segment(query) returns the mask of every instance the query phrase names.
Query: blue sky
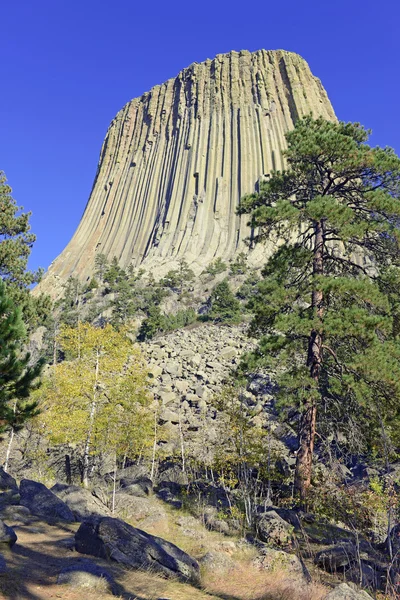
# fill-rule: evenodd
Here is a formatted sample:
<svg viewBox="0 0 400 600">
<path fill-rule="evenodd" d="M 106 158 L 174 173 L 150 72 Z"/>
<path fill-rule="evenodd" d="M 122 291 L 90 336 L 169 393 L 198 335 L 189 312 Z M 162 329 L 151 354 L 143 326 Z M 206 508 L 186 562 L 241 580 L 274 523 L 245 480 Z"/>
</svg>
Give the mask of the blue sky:
<svg viewBox="0 0 400 600">
<path fill-rule="evenodd" d="M 285 49 L 299 53 L 307 60 L 314 74 L 322 80 L 339 118 L 343 120 L 356 120 L 373 129 L 372 144 L 393 146 L 400 154 L 400 122 L 398 109 L 400 92 L 400 5 L 397 0 L 338 0 L 331 2 L 304 0 L 234 2 L 223 0 L 152 2 L 128 0 L 16 0 L 2 3 L 0 46 L 2 85 L 0 96 L 1 139 L 0 146 L 0 169 L 5 171 L 17 202 L 32 212 L 31 225 L 38 238 L 30 259 L 30 268 L 46 267 L 65 247 L 79 222 L 91 189 L 101 145 L 109 122 L 126 102 L 176 74 L 184 67 L 230 50 Z"/>
</svg>

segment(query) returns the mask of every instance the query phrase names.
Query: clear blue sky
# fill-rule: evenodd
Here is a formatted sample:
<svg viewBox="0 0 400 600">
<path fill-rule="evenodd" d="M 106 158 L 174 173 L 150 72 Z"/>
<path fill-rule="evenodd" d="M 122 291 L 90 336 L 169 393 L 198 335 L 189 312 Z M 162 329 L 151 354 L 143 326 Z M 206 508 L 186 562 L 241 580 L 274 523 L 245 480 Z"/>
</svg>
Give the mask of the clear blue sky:
<svg viewBox="0 0 400 600">
<path fill-rule="evenodd" d="M 1 69 L 0 116 L 1 122 L 0 169 L 5 171 L 17 202 L 33 213 L 31 225 L 38 238 L 32 253 L 30 267 L 46 266 L 60 253 L 71 237 L 80 219 L 91 189 L 101 145 L 109 122 L 126 102 L 176 74 L 184 67 L 230 50 L 285 49 L 299 53 L 307 60 L 314 74 L 322 80 L 339 118 L 343 120 L 356 120 L 373 129 L 372 143 L 392 146 L 400 153 L 399 99 L 400 95 L 400 5 L 398 0 L 318 0 L 252 1 L 212 0 L 187 1 L 82 0 L 10 0 L 2 3 L 0 45 Z"/>
</svg>

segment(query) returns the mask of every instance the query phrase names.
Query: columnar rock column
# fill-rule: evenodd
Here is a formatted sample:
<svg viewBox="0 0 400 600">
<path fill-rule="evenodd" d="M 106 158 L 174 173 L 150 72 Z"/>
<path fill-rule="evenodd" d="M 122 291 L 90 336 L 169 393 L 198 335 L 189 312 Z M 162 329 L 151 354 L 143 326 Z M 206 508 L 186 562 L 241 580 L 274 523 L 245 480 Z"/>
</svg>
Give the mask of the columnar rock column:
<svg viewBox="0 0 400 600">
<path fill-rule="evenodd" d="M 182 256 L 198 270 L 216 257 L 229 258 L 246 247 L 243 240 L 249 235 L 245 217 L 240 218 L 234 213 L 242 195 L 254 191 L 260 178 L 272 170 L 285 167 L 281 152 L 285 147 L 284 133 L 293 127 L 297 117 L 310 113 L 330 119 L 336 118 L 326 93 L 319 80 L 313 76 L 306 62 L 299 56 L 290 52 L 261 50 L 253 53 L 246 51 L 217 55 L 215 59 L 193 64 L 171 79 L 128 103 L 112 121 L 103 144 L 93 189 L 80 224 L 68 246 L 52 264 L 41 288 L 49 290 L 54 276 L 62 280 L 71 275 L 84 279 L 92 275 L 96 253 L 103 253 L 110 258 L 116 256 L 123 267 L 132 264 L 151 269 L 169 268 Z"/>
</svg>

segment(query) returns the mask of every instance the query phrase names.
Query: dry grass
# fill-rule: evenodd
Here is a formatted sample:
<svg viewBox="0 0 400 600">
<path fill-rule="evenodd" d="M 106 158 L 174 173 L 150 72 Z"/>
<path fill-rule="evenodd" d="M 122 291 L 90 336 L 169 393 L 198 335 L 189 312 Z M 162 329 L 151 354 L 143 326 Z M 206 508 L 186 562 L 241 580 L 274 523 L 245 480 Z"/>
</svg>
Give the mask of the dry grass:
<svg viewBox="0 0 400 600">
<path fill-rule="evenodd" d="M 207 572 L 203 574 L 203 582 L 204 588 L 208 593 L 216 595 L 221 598 L 236 600 L 322 600 L 328 592 L 327 588 L 317 583 L 299 585 L 299 580 L 291 580 L 288 571 L 268 571 L 262 570 L 250 563 L 243 563 L 226 573 Z"/>
</svg>

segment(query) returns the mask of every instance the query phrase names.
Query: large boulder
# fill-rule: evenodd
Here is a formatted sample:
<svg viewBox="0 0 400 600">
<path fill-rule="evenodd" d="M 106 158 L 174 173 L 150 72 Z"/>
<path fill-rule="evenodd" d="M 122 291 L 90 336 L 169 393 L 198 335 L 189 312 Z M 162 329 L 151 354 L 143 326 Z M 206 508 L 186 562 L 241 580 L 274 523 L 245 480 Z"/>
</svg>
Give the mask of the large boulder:
<svg viewBox="0 0 400 600">
<path fill-rule="evenodd" d="M 18 487 L 15 479 L 0 467 L 0 507 L 11 504 L 18 504 L 19 500 Z"/>
<path fill-rule="evenodd" d="M 121 520 L 108 517 L 103 517 L 83 522 L 75 535 L 75 547 L 78 552 L 106 559 L 111 559 L 127 567 L 133 568 L 152 569 L 160 572 L 168 576 L 174 576 L 195 583 L 199 582 L 199 566 L 197 561 L 176 546 L 158 537 L 153 536 L 143 531 L 133 527 Z"/>
<path fill-rule="evenodd" d="M 327 595 L 323 600 L 371 600 L 371 596 L 370 596 L 365 592 L 361 590 L 356 589 L 355 587 L 350 587 L 348 584 L 344 583 L 338 586 Z"/>
<path fill-rule="evenodd" d="M 261 540 L 272 545 L 285 546 L 291 543 L 293 534 L 293 526 L 279 516 L 276 511 L 272 510 L 267 512 L 266 512 L 259 517 L 257 524 L 257 531 Z"/>
<path fill-rule="evenodd" d="M 259 554 L 254 561 L 254 564 L 260 569 L 266 570 L 271 572 L 279 570 L 287 571 L 291 578 L 304 581 L 306 580 L 304 569 L 300 559 L 294 554 L 287 553 L 283 551 L 267 547 L 262 547 Z"/>
<path fill-rule="evenodd" d="M 111 514 L 110 510 L 96 497 L 88 490 L 77 486 L 60 483 L 56 483 L 50 490 L 69 507 L 77 521 L 82 521 L 92 516 L 105 516 Z"/>
<path fill-rule="evenodd" d="M 61 585 L 67 585 L 74 588 L 78 588 L 84 590 L 93 590 L 100 594 L 110 593 L 112 594 L 116 593 L 116 585 L 114 580 L 110 573 L 105 569 L 97 565 L 88 559 L 78 559 L 77 562 L 62 569 L 57 578 L 57 583 Z"/>
<path fill-rule="evenodd" d="M 327 548 L 317 553 L 314 560 L 315 564 L 326 571 L 332 572 L 336 572 L 353 564 L 357 559 L 357 550 L 355 546 L 349 543 L 350 544 L 343 544 Z"/>
<path fill-rule="evenodd" d="M 124 492 L 124 493 L 135 496 L 142 497 L 146 497 L 150 495 L 152 491 L 153 487 L 153 483 L 151 479 L 147 477 L 143 476 L 138 478 L 122 478 L 120 481 L 120 485 Z"/>
<path fill-rule="evenodd" d="M 14 545 L 15 544 L 17 540 L 17 536 L 12 528 L 7 525 L 2 521 L 0 519 L 0 544 L 6 544 L 10 546 L 10 547 Z"/>
<path fill-rule="evenodd" d="M 31 480 L 23 479 L 20 484 L 20 503 L 29 509 L 33 515 L 40 517 L 46 520 L 58 520 L 70 522 L 74 522 L 75 518 L 73 513 L 69 507 L 51 491 L 42 484 Z"/>
</svg>

